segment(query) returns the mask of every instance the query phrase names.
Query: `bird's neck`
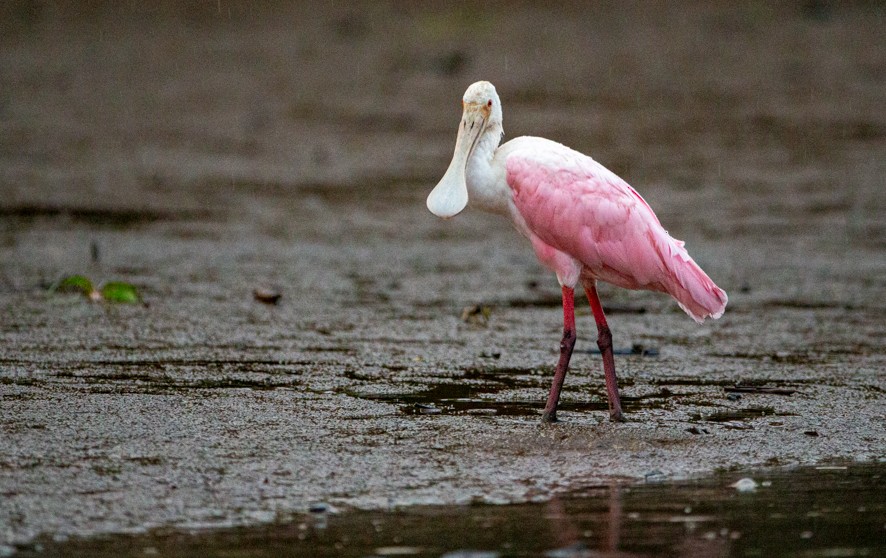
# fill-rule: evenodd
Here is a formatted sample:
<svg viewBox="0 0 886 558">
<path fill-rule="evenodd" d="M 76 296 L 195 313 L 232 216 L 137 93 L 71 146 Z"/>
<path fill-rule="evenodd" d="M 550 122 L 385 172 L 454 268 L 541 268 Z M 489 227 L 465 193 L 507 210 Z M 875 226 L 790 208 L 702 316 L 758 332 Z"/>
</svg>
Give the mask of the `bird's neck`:
<svg viewBox="0 0 886 558">
<path fill-rule="evenodd" d="M 502 170 L 492 163 L 503 133 L 502 124 L 491 124 L 478 140 L 467 165 L 466 178 L 470 204 L 482 210 L 497 213 L 507 214 L 508 210 L 507 202 L 509 191 Z"/>
</svg>

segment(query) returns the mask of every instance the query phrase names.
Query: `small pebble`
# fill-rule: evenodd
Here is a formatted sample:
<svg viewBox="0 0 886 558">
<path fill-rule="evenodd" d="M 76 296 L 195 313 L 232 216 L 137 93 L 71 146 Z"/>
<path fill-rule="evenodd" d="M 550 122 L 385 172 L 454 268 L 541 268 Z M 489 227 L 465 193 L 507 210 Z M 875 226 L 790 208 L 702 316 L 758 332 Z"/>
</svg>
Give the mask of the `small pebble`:
<svg viewBox="0 0 886 558">
<path fill-rule="evenodd" d="M 739 492 L 750 492 L 755 491 L 758 485 L 753 479 L 749 478 L 743 478 L 729 486 L 733 487 Z"/>
<path fill-rule="evenodd" d="M 270 305 L 276 305 L 282 297 L 282 293 L 274 290 L 263 288 L 256 288 L 253 292 L 253 297 L 259 302 Z"/>
<path fill-rule="evenodd" d="M 464 308 L 461 315 L 461 320 L 466 323 L 483 326 L 487 325 L 493 309 L 489 306 L 480 304 L 482 305 L 473 305 Z"/>
<path fill-rule="evenodd" d="M 418 414 L 429 415 L 436 415 L 442 413 L 441 409 L 433 405 L 419 404 L 418 403 L 414 405 L 414 409 Z"/>
<path fill-rule="evenodd" d="M 325 513 L 329 510 L 329 506 L 327 504 L 320 502 L 314 503 L 309 506 L 309 513 Z"/>
<path fill-rule="evenodd" d="M 664 481 L 667 477 L 664 473 L 658 470 L 654 470 L 645 474 L 644 478 L 646 482 L 660 482 Z"/>
</svg>

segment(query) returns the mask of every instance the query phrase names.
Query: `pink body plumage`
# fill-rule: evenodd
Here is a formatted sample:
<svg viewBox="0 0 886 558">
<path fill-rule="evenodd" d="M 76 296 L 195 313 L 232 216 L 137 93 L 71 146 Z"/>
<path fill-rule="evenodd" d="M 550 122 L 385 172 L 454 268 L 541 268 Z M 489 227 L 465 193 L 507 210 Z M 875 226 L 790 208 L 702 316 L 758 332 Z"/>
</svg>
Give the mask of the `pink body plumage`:
<svg viewBox="0 0 886 558">
<path fill-rule="evenodd" d="M 540 260 L 555 272 L 562 283 L 571 287 L 580 279 L 599 279 L 624 288 L 658 291 L 670 294 L 691 317 L 700 323 L 707 317 L 718 318 L 723 314 L 728 298 L 690 257 L 680 241 L 671 237 L 642 197 L 622 179 L 589 157 L 555 142 L 539 138 L 527 137 L 513 140 L 500 147 L 494 158 L 504 157 L 507 184 L 511 188 L 515 224 L 531 241 Z"/>
</svg>

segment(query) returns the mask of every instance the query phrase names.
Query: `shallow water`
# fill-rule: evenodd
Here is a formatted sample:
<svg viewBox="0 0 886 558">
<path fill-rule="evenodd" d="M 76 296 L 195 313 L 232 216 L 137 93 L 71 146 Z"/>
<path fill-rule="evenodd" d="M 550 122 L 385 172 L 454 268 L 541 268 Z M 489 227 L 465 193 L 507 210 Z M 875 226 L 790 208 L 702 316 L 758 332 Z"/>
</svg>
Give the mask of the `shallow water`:
<svg viewBox="0 0 886 558">
<path fill-rule="evenodd" d="M 483 558 L 517 556 L 577 557 L 590 556 L 797 556 L 809 557 L 883 556 L 886 549 L 886 463 L 859 465 L 831 465 L 783 471 L 733 472 L 698 480 L 592 486 L 546 502 L 504 506 L 484 505 L 411 507 L 405 510 L 331 513 L 325 504 L 314 505 L 315 513 L 262 527 L 207 531 L 163 531 L 147 534 L 78 539 L 62 542 L 39 542 L 15 555 L 20 556 L 191 556 L 195 554 L 232 557 L 293 556 L 398 556 Z M 739 490 L 733 484 L 748 476 L 758 485 L 752 490 Z"/>
</svg>

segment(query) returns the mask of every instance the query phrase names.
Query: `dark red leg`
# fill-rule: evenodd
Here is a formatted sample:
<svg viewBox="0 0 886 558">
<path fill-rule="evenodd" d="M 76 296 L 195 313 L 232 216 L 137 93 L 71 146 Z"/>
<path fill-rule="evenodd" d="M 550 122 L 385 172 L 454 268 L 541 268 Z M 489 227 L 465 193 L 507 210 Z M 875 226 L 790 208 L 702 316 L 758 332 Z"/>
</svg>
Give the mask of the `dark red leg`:
<svg viewBox="0 0 886 558">
<path fill-rule="evenodd" d="M 564 331 L 560 346 L 560 356 L 543 416 L 543 422 L 557 422 L 556 410 L 562 387 L 576 340 L 576 334 L 574 310 L 574 289 L 563 286 L 562 291 L 562 297 L 564 320 Z"/>
<path fill-rule="evenodd" d="M 624 422 L 625 420 L 620 401 L 612 347 L 612 336 L 609 328 L 599 299 L 594 281 L 587 281 L 584 286 L 595 320 L 598 331 L 598 346 L 602 355 L 611 421 Z"/>
</svg>

